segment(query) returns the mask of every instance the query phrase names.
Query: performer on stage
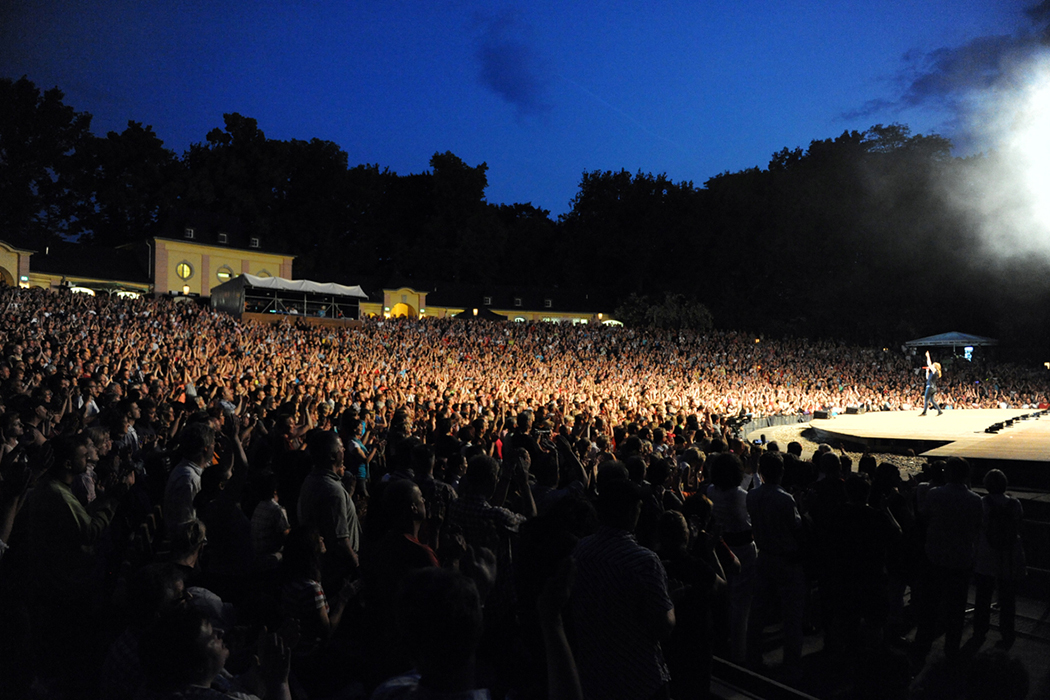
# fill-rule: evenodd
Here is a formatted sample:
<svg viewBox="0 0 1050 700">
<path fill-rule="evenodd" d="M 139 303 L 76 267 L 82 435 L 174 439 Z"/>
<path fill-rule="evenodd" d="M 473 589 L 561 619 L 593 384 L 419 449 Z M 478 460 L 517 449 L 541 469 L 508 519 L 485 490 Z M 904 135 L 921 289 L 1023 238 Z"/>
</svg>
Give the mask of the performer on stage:
<svg viewBox="0 0 1050 700">
<path fill-rule="evenodd" d="M 942 408 L 936 402 L 935 397 L 937 390 L 937 383 L 942 375 L 942 371 L 940 363 L 932 362 L 929 351 L 926 351 L 926 366 L 923 368 L 926 372 L 926 385 L 924 397 L 924 408 L 920 416 L 925 416 L 930 405 L 937 410 L 939 417 L 943 412 Z"/>
</svg>

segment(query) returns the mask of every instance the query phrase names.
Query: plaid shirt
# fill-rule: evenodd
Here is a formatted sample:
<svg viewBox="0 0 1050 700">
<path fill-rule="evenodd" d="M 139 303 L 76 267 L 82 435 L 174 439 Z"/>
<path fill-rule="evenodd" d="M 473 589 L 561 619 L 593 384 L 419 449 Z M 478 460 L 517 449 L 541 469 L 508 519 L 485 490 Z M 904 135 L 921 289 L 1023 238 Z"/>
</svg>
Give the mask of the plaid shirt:
<svg viewBox="0 0 1050 700">
<path fill-rule="evenodd" d="M 466 542 L 473 547 L 488 547 L 497 555 L 497 578 L 493 589 L 486 601 L 486 608 L 503 612 L 507 611 L 514 605 L 512 537 L 517 534 L 526 517 L 501 507 L 492 506 L 483 496 L 465 495 L 453 501 L 449 507 L 448 522 L 462 528 Z"/>
<path fill-rule="evenodd" d="M 474 495 L 466 495 L 455 500 L 450 504 L 447 518 L 450 523 L 460 526 L 463 530 L 466 541 L 473 546 L 486 546 L 492 548 L 494 543 L 491 539 L 494 533 L 502 542 L 507 534 L 518 532 L 521 525 L 527 518 L 504 508 L 490 505 L 485 497 Z"/>
<path fill-rule="evenodd" d="M 443 504 L 447 518 L 451 503 L 458 498 L 453 487 L 445 482 L 434 479 L 432 475 L 421 475 L 416 477 L 415 482 L 420 489 L 425 499 L 428 519 L 434 517 L 434 509 L 439 504 Z"/>
<path fill-rule="evenodd" d="M 659 639 L 652 632 L 652 620 L 673 608 L 664 567 L 655 553 L 639 545 L 631 533 L 602 525 L 595 534 L 581 539 L 573 555 L 577 568 L 570 605 L 577 643 L 574 651 L 585 697 L 605 700 L 649 698 L 670 678 L 662 653 Z"/>
</svg>

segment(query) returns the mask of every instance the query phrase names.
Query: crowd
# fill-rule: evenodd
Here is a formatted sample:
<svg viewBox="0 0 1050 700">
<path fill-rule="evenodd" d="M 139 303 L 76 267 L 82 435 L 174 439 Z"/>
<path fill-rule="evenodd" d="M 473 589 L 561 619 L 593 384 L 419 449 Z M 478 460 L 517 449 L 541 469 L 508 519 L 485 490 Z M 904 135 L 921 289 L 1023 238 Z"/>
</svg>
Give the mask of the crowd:
<svg viewBox="0 0 1050 700">
<path fill-rule="evenodd" d="M 986 610 L 998 586 L 1003 648 L 1013 643 L 1009 601 L 1025 566 L 1019 538 L 1020 506 L 993 471 L 985 499 L 969 491 L 967 463 L 932 464 L 920 484 L 869 458 L 856 465 L 825 447 L 805 459 L 798 445 L 756 447 L 734 437 L 731 423 L 746 415 L 792 414 L 857 406 L 902 410 L 921 400 L 924 377 L 914 356 L 820 341 L 768 340 L 734 332 L 644 331 L 601 326 L 386 319 L 347 329 L 245 323 L 190 303 L 9 289 L 0 292 L 0 453 L 0 694 L 11 697 L 181 698 L 706 697 L 713 653 L 762 668 L 774 616 L 784 620 L 783 677 L 800 682 L 802 638 L 807 626 L 822 629 L 829 648 L 863 671 L 900 661 L 901 676 L 874 672 L 864 691 L 888 698 L 902 691 L 943 627 L 949 656 L 961 648 L 962 613 L 958 603 L 976 569 L 979 609 Z M 1048 392 L 1043 372 L 946 361 L 940 402 L 953 408 L 1040 405 Z M 974 619 L 975 640 L 989 631 L 986 611 Z M 895 651 L 914 626 L 909 658 Z M 973 669 L 1002 669 L 995 658 Z"/>
</svg>

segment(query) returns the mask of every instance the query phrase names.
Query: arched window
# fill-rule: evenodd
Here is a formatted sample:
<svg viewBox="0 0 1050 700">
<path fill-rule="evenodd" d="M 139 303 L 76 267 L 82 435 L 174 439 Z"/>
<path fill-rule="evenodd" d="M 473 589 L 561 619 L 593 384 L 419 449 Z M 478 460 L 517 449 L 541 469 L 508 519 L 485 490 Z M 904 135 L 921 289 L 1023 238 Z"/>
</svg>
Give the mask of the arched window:
<svg viewBox="0 0 1050 700">
<path fill-rule="evenodd" d="M 223 283 L 232 279 L 235 275 L 233 271 L 230 267 L 226 265 L 222 265 L 216 272 L 217 279 Z"/>
</svg>

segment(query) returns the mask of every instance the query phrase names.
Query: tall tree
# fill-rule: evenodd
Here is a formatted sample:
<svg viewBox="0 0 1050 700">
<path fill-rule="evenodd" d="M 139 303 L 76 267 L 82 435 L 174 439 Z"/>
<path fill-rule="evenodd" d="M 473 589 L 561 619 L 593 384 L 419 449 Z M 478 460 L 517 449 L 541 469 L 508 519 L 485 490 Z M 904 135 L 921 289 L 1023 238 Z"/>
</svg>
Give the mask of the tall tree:
<svg viewBox="0 0 1050 700">
<path fill-rule="evenodd" d="M 184 155 L 184 161 L 188 169 L 188 184 L 183 203 L 189 207 L 215 213 L 236 216 L 247 231 L 264 238 L 268 247 L 293 249 L 292 241 L 281 238 L 274 240 L 270 236 L 277 190 L 281 189 L 283 173 L 280 167 L 278 150 L 259 128 L 255 119 L 233 113 L 223 115 L 224 127 L 212 129 L 207 135 L 204 143 L 193 144 Z"/>
<path fill-rule="evenodd" d="M 616 318 L 629 327 L 652 327 L 664 329 L 678 329 L 709 330 L 713 325 L 713 318 L 711 312 L 697 298 L 678 293 L 667 292 L 661 301 L 654 302 L 648 296 L 632 293 L 617 307 L 614 313 Z"/>
<path fill-rule="evenodd" d="M 312 278 L 331 279 L 339 276 L 348 261 L 347 253 L 350 248 L 349 184 L 348 155 L 335 143 L 318 139 L 303 141 L 294 139 L 286 142 L 270 142 L 270 147 L 274 152 L 275 166 L 280 174 L 274 193 L 275 199 L 272 210 L 272 232 L 275 238 L 294 248 L 299 257 L 296 261 L 296 269 Z"/>
<path fill-rule="evenodd" d="M 561 275 L 563 266 L 557 255 L 558 228 L 550 216 L 550 212 L 532 205 L 519 203 L 510 205 L 500 204 L 496 209 L 499 224 L 505 231 L 505 243 L 499 264 L 499 279 L 506 284 L 526 286 L 552 287 L 564 281 Z M 589 263 L 585 260 L 576 260 L 576 266 L 582 268 Z"/>
<path fill-rule="evenodd" d="M 127 127 L 122 133 L 109 132 L 105 138 L 90 136 L 75 158 L 78 165 L 78 189 L 84 194 L 85 206 L 75 223 L 83 239 L 97 244 L 114 246 L 151 236 L 163 218 L 171 212 L 185 185 L 185 169 L 174 153 L 166 148 L 150 127 L 130 120 Z"/>
<path fill-rule="evenodd" d="M 503 231 L 494 212 L 485 202 L 485 191 L 487 187 L 487 163 L 470 166 L 451 152 L 435 153 L 430 162 L 432 189 L 429 218 L 425 226 L 425 247 L 417 247 L 407 252 L 411 258 L 410 265 L 422 274 L 428 269 L 433 270 L 435 260 L 441 261 L 444 275 L 455 281 L 475 283 L 493 281 L 505 240 Z"/>
<path fill-rule="evenodd" d="M 90 134 L 91 115 L 77 111 L 63 102 L 64 96 L 58 87 L 42 92 L 24 76 L 16 81 L 0 78 L 0 229 L 7 238 L 26 246 L 37 246 L 66 235 L 70 232 L 81 202 L 70 181 L 75 169 L 72 158 Z"/>
<path fill-rule="evenodd" d="M 627 170 L 584 173 L 571 210 L 559 219 L 564 241 L 558 254 L 565 265 L 563 276 L 587 285 L 608 284 L 611 275 L 615 275 L 625 294 L 632 291 L 644 292 L 666 289 L 676 275 L 672 270 L 691 259 L 707 232 L 700 215 L 701 201 L 691 182 L 674 183 L 663 174 L 655 176 L 640 172 L 633 176 Z M 583 260 L 589 261 L 586 266 L 578 265 Z"/>
</svg>

